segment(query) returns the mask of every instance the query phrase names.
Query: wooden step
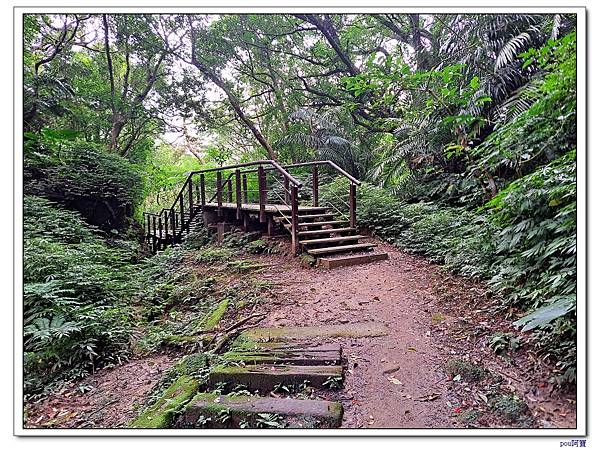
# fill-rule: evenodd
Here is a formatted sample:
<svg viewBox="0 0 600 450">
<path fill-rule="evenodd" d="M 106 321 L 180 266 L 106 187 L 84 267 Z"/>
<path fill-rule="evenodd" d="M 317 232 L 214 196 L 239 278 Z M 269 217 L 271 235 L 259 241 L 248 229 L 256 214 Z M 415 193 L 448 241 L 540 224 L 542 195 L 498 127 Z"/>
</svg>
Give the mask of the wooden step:
<svg viewBox="0 0 600 450">
<path fill-rule="evenodd" d="M 332 428 L 341 426 L 343 411 L 341 403 L 322 400 L 307 400 L 239 395 L 219 395 L 212 393 L 202 393 L 196 395 L 190 402 L 176 423 L 176 428 L 195 428 L 201 418 L 204 423 L 209 418 L 208 427 L 213 428 L 241 428 L 242 423 L 251 428 L 264 427 L 265 417 L 280 416 L 281 423 L 274 424 L 290 428 Z"/>
<path fill-rule="evenodd" d="M 360 235 L 355 235 L 351 236 L 345 236 L 325 238 L 316 239 L 308 240 L 302 240 L 298 242 L 303 245 L 322 244 L 339 242 L 356 240 L 367 237 Z"/>
<path fill-rule="evenodd" d="M 307 236 L 325 234 L 337 233 L 346 232 L 356 231 L 356 228 L 350 227 L 346 227 L 348 228 L 333 228 L 316 230 L 304 231 L 299 231 L 298 234 L 300 236 Z"/>
<path fill-rule="evenodd" d="M 343 377 L 342 365 L 299 366 L 291 365 L 262 365 L 247 365 L 243 367 L 235 366 L 217 366 L 212 369 L 209 375 L 208 383 L 210 387 L 214 388 L 219 384 L 224 383 L 229 387 L 234 387 L 241 384 L 252 391 L 268 392 L 278 385 L 298 385 L 308 381 L 312 386 L 321 388 L 328 379 Z"/>
<path fill-rule="evenodd" d="M 324 258 L 318 258 L 318 264 L 323 267 L 329 269 L 354 265 L 369 263 L 388 259 L 388 253 L 369 253 L 371 254 L 346 255 L 338 257 Z"/>
<path fill-rule="evenodd" d="M 331 221 L 326 221 L 308 222 L 304 222 L 298 223 L 299 228 L 300 227 L 310 227 L 326 225 L 339 225 L 346 224 L 350 223 L 346 220 L 335 220 Z M 287 228 L 291 228 L 290 224 L 286 223 L 284 226 Z"/>
<path fill-rule="evenodd" d="M 300 215 L 299 213 L 299 219 L 315 219 L 329 217 L 333 218 L 335 214 L 329 213 L 325 213 L 321 214 L 306 214 Z M 283 214 L 283 216 L 289 219 L 291 219 L 291 215 L 286 213 L 287 214 Z"/>
<path fill-rule="evenodd" d="M 339 253 L 343 253 L 355 251 L 363 251 L 377 246 L 377 244 L 369 243 L 361 243 L 359 244 L 330 247 L 311 249 L 307 250 L 308 253 L 312 255 L 317 255 Z"/>
</svg>

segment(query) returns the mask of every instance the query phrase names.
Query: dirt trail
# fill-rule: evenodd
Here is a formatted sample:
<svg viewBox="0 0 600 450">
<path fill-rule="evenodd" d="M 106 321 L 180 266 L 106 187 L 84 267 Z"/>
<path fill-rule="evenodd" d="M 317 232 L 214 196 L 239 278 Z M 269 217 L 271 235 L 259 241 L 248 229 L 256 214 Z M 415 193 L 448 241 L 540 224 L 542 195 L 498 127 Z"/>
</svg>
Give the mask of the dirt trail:
<svg viewBox="0 0 600 450">
<path fill-rule="evenodd" d="M 344 408 L 343 428 L 422 428 L 491 427 L 544 427 L 575 428 L 575 395 L 553 390 L 548 383 L 552 369 L 542 364 L 528 344 L 504 358 L 496 356 L 488 347 L 489 338 L 495 331 L 514 332 L 509 322 L 490 310 L 483 286 L 449 274 L 422 258 L 404 254 L 381 242 L 380 249 L 388 252 L 390 260 L 363 265 L 333 269 L 302 268 L 299 258 L 281 254 L 253 256 L 266 266 L 252 276 L 271 283 L 271 298 L 251 311 L 267 313 L 260 327 L 298 326 L 374 322 L 385 325 L 389 331 L 387 335 L 377 337 L 321 339 L 314 343 L 340 342 L 347 365 L 342 390 L 322 394 L 328 398 L 342 401 Z M 176 355 L 156 354 L 109 369 L 102 370 L 79 383 L 89 385 L 92 390 L 83 394 L 76 392 L 76 386 L 64 390 L 39 403 L 28 405 L 27 427 L 122 427 L 136 416 L 136 406 L 144 403 L 149 391 L 176 359 Z M 456 378 L 448 369 L 449 361 L 466 361 L 486 369 L 486 375 L 475 382 Z M 526 401 L 528 408 L 525 413 L 519 410 L 510 420 L 506 415 L 515 411 L 515 403 L 508 402 L 500 409 L 491 407 L 493 396 L 511 398 L 514 394 Z"/>
<path fill-rule="evenodd" d="M 510 424 L 502 417 L 480 413 L 479 422 L 481 426 L 541 426 L 567 428 L 575 426 L 574 399 L 551 395 L 543 380 L 547 378 L 546 368 L 540 368 L 539 379 L 531 374 L 531 363 L 523 365 L 522 357 L 504 361 L 489 351 L 485 336 L 510 326 L 499 319 L 492 327 L 484 310 L 475 309 L 485 299 L 484 288 L 447 274 L 423 259 L 398 252 L 392 247 L 381 243 L 379 248 L 388 252 L 390 260 L 370 264 L 326 270 L 300 268 L 296 260 L 282 257 L 261 277 L 274 283 L 275 298 L 261 326 L 314 325 L 372 321 L 386 324 L 390 334 L 381 337 L 338 339 L 348 363 L 343 390 L 339 395 L 344 405 L 344 427 L 397 428 L 443 428 L 468 426 L 462 411 L 480 409 L 484 401 L 476 395 L 476 388 L 466 383 L 458 383 L 449 378 L 446 368 L 449 360 L 466 357 L 479 363 L 496 374 L 507 374 L 499 384 L 504 392 L 520 394 L 530 404 L 532 421 L 526 424 Z"/>
</svg>

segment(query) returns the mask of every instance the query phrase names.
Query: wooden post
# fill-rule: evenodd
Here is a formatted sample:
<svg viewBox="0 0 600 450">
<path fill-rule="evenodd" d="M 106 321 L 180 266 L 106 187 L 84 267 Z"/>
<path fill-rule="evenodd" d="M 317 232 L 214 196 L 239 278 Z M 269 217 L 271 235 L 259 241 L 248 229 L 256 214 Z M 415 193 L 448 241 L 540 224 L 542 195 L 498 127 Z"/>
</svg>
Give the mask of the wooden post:
<svg viewBox="0 0 600 450">
<path fill-rule="evenodd" d="M 171 231 L 172 235 L 171 240 L 172 245 L 176 244 L 175 243 L 176 222 L 176 216 L 175 211 L 172 207 L 169 211 L 171 222 Z"/>
<path fill-rule="evenodd" d="M 242 179 L 242 184 L 243 202 L 244 204 L 248 204 L 248 200 L 247 181 L 247 175 L 245 174 L 243 174 Z"/>
<path fill-rule="evenodd" d="M 290 192 L 289 179 L 286 177 L 284 177 L 284 193 L 285 203 L 288 204 L 290 203 Z"/>
<path fill-rule="evenodd" d="M 292 185 L 291 188 L 291 225 L 292 247 L 292 251 L 294 255 L 299 252 L 298 233 L 298 188 L 296 185 Z"/>
<path fill-rule="evenodd" d="M 180 214 L 180 222 L 179 226 L 181 233 L 182 234 L 183 234 L 185 222 L 184 219 L 184 203 L 183 192 L 182 192 L 179 198 Z"/>
<path fill-rule="evenodd" d="M 195 184 L 196 199 L 196 203 L 201 204 L 200 191 L 200 189 L 199 182 Z"/>
<path fill-rule="evenodd" d="M 312 186 L 313 202 L 313 206 L 318 207 L 319 205 L 319 188 L 318 183 L 319 185 L 318 172 L 318 167 L 315 163 L 312 167 Z"/>
<path fill-rule="evenodd" d="M 218 171 L 216 175 L 216 179 L 217 199 L 217 209 L 218 217 L 222 217 L 222 175 L 220 171 Z"/>
<path fill-rule="evenodd" d="M 200 202 L 203 207 L 206 203 L 205 181 L 205 176 L 202 172 L 202 174 L 200 174 Z"/>
<path fill-rule="evenodd" d="M 158 220 L 158 233 L 159 231 L 158 237 L 159 235 L 158 242 L 158 250 L 160 250 L 164 248 L 163 245 L 163 234 L 162 217 L 163 216 L 159 215 Z"/>
<path fill-rule="evenodd" d="M 191 177 L 189 178 L 188 197 L 189 206 L 190 222 L 192 215 L 194 206 L 193 193 L 193 186 L 192 179 Z M 188 230 L 189 232 L 189 228 L 188 226 Z"/>
<path fill-rule="evenodd" d="M 169 242 L 169 219 L 167 210 L 163 211 L 165 230 L 165 235 L 164 248 L 166 248 Z"/>
<path fill-rule="evenodd" d="M 265 173 L 264 169 L 261 164 L 258 168 L 259 204 L 259 219 L 261 223 L 266 222 L 266 215 L 265 210 L 266 198 Z"/>
<path fill-rule="evenodd" d="M 236 201 L 236 219 L 239 220 L 242 218 L 242 211 L 241 207 L 242 203 L 241 190 L 242 189 L 241 182 L 241 174 L 239 169 L 236 169 L 235 174 Z"/>
<path fill-rule="evenodd" d="M 349 207 L 349 226 L 353 228 L 356 226 L 356 185 L 351 182 L 350 184 Z"/>
<path fill-rule="evenodd" d="M 227 201 L 228 203 L 232 203 L 233 199 L 233 195 L 232 182 L 230 176 L 227 181 Z"/>
<path fill-rule="evenodd" d="M 153 241 L 152 250 L 154 252 L 156 252 L 156 228 L 156 217 L 154 214 L 152 217 L 152 228 L 153 232 L 152 237 L 152 243 Z"/>
</svg>

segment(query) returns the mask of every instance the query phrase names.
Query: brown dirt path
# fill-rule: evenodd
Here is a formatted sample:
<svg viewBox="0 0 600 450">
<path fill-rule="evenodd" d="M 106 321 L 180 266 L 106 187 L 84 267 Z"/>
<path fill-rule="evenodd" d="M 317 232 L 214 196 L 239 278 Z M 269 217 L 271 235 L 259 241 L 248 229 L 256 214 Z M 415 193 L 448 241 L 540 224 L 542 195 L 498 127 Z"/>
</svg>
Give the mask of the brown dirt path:
<svg viewBox="0 0 600 450">
<path fill-rule="evenodd" d="M 40 402 L 27 404 L 25 427 L 30 428 L 116 428 L 125 426 L 136 417 L 136 407 L 144 403 L 149 392 L 160 378 L 163 372 L 171 366 L 176 357 L 168 354 L 157 354 L 130 361 L 115 367 L 103 369 L 87 377 L 81 382 L 70 386 Z M 89 391 L 84 393 L 77 392 L 77 385 L 89 385 Z"/>
<path fill-rule="evenodd" d="M 554 427 L 567 428 L 575 426 L 575 406 L 573 398 L 551 393 L 547 384 L 548 368 L 537 365 L 535 374 L 531 370 L 531 361 L 523 365 L 523 359 L 533 360 L 531 352 L 505 361 L 495 356 L 488 348 L 486 339 L 493 331 L 512 330 L 510 323 L 494 316 L 486 316 L 484 288 L 448 274 L 422 258 L 404 254 L 385 244 L 379 242 L 379 248 L 388 252 L 390 259 L 386 261 L 331 270 L 299 267 L 298 259 L 281 256 L 261 278 L 274 284 L 274 300 L 264 308 L 270 310 L 260 326 L 291 326 L 352 323 L 371 321 L 385 324 L 389 330 L 388 336 L 361 338 L 340 338 L 331 340 L 341 343 L 348 364 L 343 389 L 338 397 L 345 405 L 343 427 L 396 428 L 449 428 L 469 426 L 509 427 Z M 497 391 L 524 398 L 530 407 L 529 422 L 517 424 L 488 412 L 487 397 L 478 396 L 491 386 L 477 387 L 465 382 L 457 382 L 448 376 L 447 362 L 456 358 L 466 358 L 483 366 L 497 376 L 495 387 Z M 479 422 L 475 424 L 462 412 L 478 410 Z"/>
</svg>

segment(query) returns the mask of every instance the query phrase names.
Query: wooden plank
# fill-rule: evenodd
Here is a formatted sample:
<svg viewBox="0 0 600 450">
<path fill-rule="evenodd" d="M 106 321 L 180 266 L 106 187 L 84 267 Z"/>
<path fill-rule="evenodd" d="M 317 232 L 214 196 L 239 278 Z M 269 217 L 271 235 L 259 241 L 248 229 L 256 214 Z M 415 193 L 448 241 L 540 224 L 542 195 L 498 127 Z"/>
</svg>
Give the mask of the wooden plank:
<svg viewBox="0 0 600 450">
<path fill-rule="evenodd" d="M 311 249 L 307 250 L 308 254 L 315 255 L 328 254 L 339 253 L 355 251 L 363 251 L 377 246 L 377 244 L 367 243 L 363 243 L 359 244 L 349 245 L 330 247 Z"/>
<path fill-rule="evenodd" d="M 335 228 L 316 230 L 302 231 L 298 232 L 299 237 L 300 236 L 308 236 L 326 234 L 338 233 L 356 231 L 356 228 L 351 227 L 348 227 L 344 228 Z"/>
<path fill-rule="evenodd" d="M 339 242 L 348 241 L 358 240 L 367 237 L 360 235 L 355 235 L 351 236 L 347 236 L 335 237 L 315 239 L 308 240 L 304 240 L 300 241 L 300 244 L 304 245 L 319 244 L 323 244 Z"/>
</svg>

